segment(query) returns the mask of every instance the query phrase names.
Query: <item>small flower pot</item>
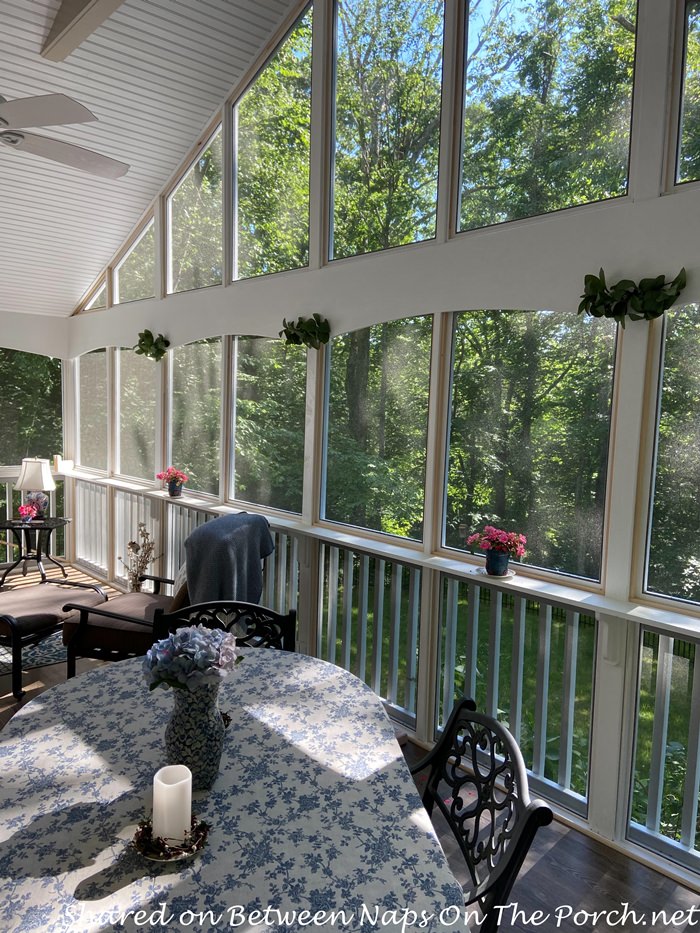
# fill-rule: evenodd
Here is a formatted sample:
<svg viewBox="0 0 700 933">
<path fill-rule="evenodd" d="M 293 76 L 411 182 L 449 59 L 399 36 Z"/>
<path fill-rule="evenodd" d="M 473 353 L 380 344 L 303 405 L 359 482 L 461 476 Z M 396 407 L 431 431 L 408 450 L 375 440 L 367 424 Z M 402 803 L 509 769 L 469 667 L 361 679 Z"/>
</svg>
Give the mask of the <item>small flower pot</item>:
<svg viewBox="0 0 700 933">
<path fill-rule="evenodd" d="M 170 497 L 181 497 L 182 493 L 182 484 L 174 480 L 169 482 L 168 483 L 168 492 Z"/>
<path fill-rule="evenodd" d="M 495 576 L 503 576 L 507 575 L 510 556 L 509 552 L 497 551 L 489 548 L 486 552 L 486 560 L 485 567 L 487 574 Z"/>
</svg>

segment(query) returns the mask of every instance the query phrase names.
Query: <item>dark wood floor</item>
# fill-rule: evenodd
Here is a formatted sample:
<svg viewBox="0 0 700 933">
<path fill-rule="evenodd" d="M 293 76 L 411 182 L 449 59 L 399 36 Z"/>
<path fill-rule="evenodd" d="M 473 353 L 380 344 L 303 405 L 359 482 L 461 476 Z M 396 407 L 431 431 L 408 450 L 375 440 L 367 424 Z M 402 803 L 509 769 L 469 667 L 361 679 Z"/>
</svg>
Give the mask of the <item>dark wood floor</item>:
<svg viewBox="0 0 700 933">
<path fill-rule="evenodd" d="M 679 933 L 686 930 L 700 930 L 700 895 L 580 832 L 556 821 L 540 830 L 513 889 L 510 900 L 514 906 L 503 912 L 500 930 L 527 933 L 560 930 L 569 933 L 576 931 L 649 931 L 653 933 Z M 24 671 L 25 697 L 19 702 L 11 695 L 10 674 L 0 675 L 0 728 L 9 720 L 16 710 L 48 688 L 65 680 L 65 663 Z M 466 881 L 464 868 L 454 839 L 446 833 L 438 833 L 458 880 Z M 425 753 L 409 742 L 404 745 L 404 754 L 411 765 Z M 77 663 L 79 672 L 104 662 L 84 660 Z M 71 576 L 84 581 L 90 579 L 71 569 Z"/>
</svg>

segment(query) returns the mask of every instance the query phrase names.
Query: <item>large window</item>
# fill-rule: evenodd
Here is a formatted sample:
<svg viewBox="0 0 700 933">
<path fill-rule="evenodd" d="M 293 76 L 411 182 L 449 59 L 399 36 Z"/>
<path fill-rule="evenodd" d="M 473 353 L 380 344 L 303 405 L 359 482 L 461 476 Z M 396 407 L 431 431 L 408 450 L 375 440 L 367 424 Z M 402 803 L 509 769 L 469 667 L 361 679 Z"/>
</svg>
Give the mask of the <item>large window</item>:
<svg viewBox="0 0 700 933">
<path fill-rule="evenodd" d="M 222 141 L 220 127 L 168 200 L 168 292 L 173 293 L 222 283 Z"/>
<path fill-rule="evenodd" d="M 422 538 L 426 444 L 432 317 L 421 317 L 378 325 L 336 337 L 331 342 L 326 478 L 325 518 L 416 540 Z"/>
<path fill-rule="evenodd" d="M 155 248 L 154 225 L 152 220 L 137 240 L 125 257 L 114 270 L 114 304 L 153 297 L 155 293 Z"/>
<path fill-rule="evenodd" d="M 18 465 L 24 457 L 37 457 L 48 458 L 63 451 L 62 432 L 62 406 L 61 361 L 50 357 L 8 349 L 0 348 L 0 395 L 3 407 L 0 423 L 0 465 Z"/>
<path fill-rule="evenodd" d="M 479 0 L 468 4 L 461 196 L 459 227 L 464 230 L 535 215 L 626 194 L 635 42 L 636 3 L 632 0 L 514 0 Z"/>
<path fill-rule="evenodd" d="M 170 462 L 189 476 L 188 489 L 216 495 L 219 491 L 222 370 L 221 338 L 211 338 L 176 348 L 172 351 L 171 440 Z"/>
<path fill-rule="evenodd" d="M 306 350 L 302 347 L 286 347 L 282 341 L 256 338 L 237 338 L 235 342 L 234 498 L 298 513 L 302 511 L 302 499 L 306 388 Z"/>
<path fill-rule="evenodd" d="M 309 214 L 309 173 L 312 11 L 308 10 L 237 105 L 235 111 L 236 246 L 234 260 L 234 277 L 241 278 L 297 268 L 308 265 Z"/>
<path fill-rule="evenodd" d="M 700 304 L 682 308 L 666 315 L 665 345 L 658 427 L 654 485 L 650 525 L 647 588 L 651 592 L 700 602 L 700 514 L 698 510 L 698 495 L 700 481 Z"/>
<path fill-rule="evenodd" d="M 119 456 L 116 471 L 129 476 L 150 479 L 154 479 L 155 465 L 156 414 L 161 382 L 161 366 L 144 356 L 138 355 L 131 349 L 121 349 L 118 353 L 119 421 Z"/>
<path fill-rule="evenodd" d="M 446 512 L 445 544 L 465 548 L 465 536 L 489 523 L 527 535 L 526 563 L 593 579 L 600 579 L 616 325 L 612 321 L 552 312 L 479 311 L 455 315 Z"/>
<path fill-rule="evenodd" d="M 107 352 L 102 349 L 83 355 L 79 360 L 79 463 L 83 466 L 104 470 L 108 468 L 108 385 Z"/>
<path fill-rule="evenodd" d="M 335 142 L 332 259 L 375 251 L 435 236 L 443 39 L 443 1 L 437 0 L 338 0 L 336 7 Z"/>
<path fill-rule="evenodd" d="M 700 180 L 700 2 L 688 2 L 687 11 L 684 71 L 678 163 L 676 181 L 681 182 Z"/>
</svg>

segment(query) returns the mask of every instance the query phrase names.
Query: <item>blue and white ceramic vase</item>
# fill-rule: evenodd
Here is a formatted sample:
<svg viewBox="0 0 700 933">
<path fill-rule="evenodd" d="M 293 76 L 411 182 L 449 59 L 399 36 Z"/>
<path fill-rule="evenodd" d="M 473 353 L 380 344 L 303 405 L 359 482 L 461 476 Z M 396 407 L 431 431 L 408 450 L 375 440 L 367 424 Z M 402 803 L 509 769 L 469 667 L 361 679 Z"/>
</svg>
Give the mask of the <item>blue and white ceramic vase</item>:
<svg viewBox="0 0 700 933">
<path fill-rule="evenodd" d="M 167 764 L 185 764 L 192 773 L 192 790 L 205 790 L 211 787 L 218 774 L 223 748 L 225 726 L 218 704 L 219 685 L 200 686 L 194 691 L 174 689 L 174 708 L 165 732 Z"/>
<path fill-rule="evenodd" d="M 485 567 L 487 574 L 497 576 L 503 576 L 507 575 L 510 556 L 509 552 L 498 551 L 490 548 L 486 550 Z"/>
<path fill-rule="evenodd" d="M 181 497 L 182 493 L 182 483 L 178 483 L 177 480 L 172 480 L 168 482 L 168 492 L 170 497 Z"/>
</svg>

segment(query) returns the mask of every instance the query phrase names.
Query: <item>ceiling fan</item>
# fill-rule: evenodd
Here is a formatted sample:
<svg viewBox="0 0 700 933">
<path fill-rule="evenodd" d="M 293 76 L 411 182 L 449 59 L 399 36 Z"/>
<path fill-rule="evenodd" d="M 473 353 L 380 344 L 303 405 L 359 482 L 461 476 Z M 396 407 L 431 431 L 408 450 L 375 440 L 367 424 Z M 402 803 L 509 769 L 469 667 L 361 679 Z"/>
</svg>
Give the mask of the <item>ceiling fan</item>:
<svg viewBox="0 0 700 933">
<path fill-rule="evenodd" d="M 101 177 L 116 179 L 127 173 L 129 165 L 85 148 L 33 133 L 25 132 L 24 127 L 39 127 L 90 122 L 98 119 L 88 109 L 68 96 L 61 94 L 49 94 L 9 101 L 0 95 L 0 142 L 8 147 L 43 157 Z"/>
</svg>

